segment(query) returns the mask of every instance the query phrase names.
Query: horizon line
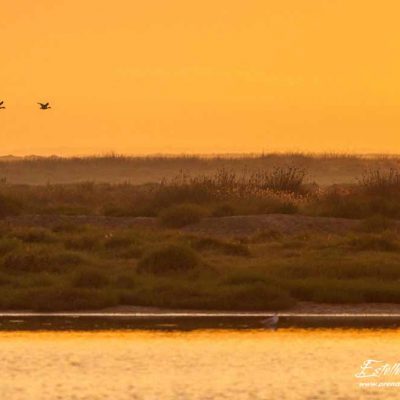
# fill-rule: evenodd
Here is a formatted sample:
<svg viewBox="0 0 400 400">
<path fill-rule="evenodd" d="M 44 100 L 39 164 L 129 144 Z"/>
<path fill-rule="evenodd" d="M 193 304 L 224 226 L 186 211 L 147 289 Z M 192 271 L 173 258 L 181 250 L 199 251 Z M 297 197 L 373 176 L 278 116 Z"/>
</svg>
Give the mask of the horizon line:
<svg viewBox="0 0 400 400">
<path fill-rule="evenodd" d="M 55 153 L 46 155 L 31 153 L 32 154 L 17 155 L 12 153 L 4 154 L 0 154 L 0 159 L 4 160 L 7 159 L 65 159 L 84 158 L 171 158 L 259 158 L 271 156 L 285 156 L 320 157 L 375 158 L 400 158 L 400 153 L 384 152 L 356 152 L 334 151 L 323 151 L 319 152 L 313 151 L 283 151 L 239 152 L 162 152 L 136 153 L 126 153 L 111 151 L 110 152 L 86 153 L 80 153 L 64 155 Z"/>
</svg>

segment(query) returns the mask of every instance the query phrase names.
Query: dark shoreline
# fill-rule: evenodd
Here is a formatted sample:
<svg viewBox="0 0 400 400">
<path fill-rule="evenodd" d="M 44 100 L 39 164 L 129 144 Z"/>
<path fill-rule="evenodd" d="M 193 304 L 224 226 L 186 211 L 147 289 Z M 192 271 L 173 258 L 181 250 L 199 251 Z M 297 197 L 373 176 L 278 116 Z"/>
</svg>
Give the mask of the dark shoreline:
<svg viewBox="0 0 400 400">
<path fill-rule="evenodd" d="M 272 312 L 209 312 L 205 311 L 165 310 L 154 309 L 156 310 L 143 310 L 134 312 L 100 311 L 41 313 L 33 312 L 8 312 L 0 313 L 0 331 L 88 331 L 111 330 L 146 330 L 181 331 L 204 329 L 233 329 L 237 330 L 250 329 L 267 329 L 262 322 L 265 317 L 270 316 Z M 400 329 L 400 313 L 351 313 L 347 312 L 335 313 L 330 312 L 322 313 L 278 312 L 279 320 L 277 327 L 285 329 L 296 328 L 308 329 L 317 328 L 338 328 L 371 329 L 375 328 Z"/>
<path fill-rule="evenodd" d="M 68 318 L 58 318 L 47 316 L 49 317 L 21 318 L 0 318 L 0 332 L 5 331 L 103 331 L 128 330 L 183 331 L 202 330 L 206 329 L 213 330 L 268 330 L 272 328 L 264 328 L 261 322 L 262 318 L 204 318 L 168 318 L 162 317 L 146 318 L 142 317 L 134 319 L 125 317 L 111 318 L 78 317 Z M 379 318 L 359 317 L 354 319 L 333 317 L 326 318 L 288 317 L 281 317 L 278 327 L 273 329 L 330 329 L 334 328 L 349 329 L 400 329 L 400 317 L 394 318 L 383 317 Z"/>
</svg>

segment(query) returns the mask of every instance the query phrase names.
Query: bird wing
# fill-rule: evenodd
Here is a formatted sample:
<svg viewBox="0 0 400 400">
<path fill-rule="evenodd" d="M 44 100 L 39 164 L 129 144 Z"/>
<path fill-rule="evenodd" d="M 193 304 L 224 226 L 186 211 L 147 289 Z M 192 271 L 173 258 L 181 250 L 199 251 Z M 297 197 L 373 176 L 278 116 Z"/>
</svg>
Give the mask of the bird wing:
<svg viewBox="0 0 400 400">
<path fill-rule="evenodd" d="M 38 102 L 37 104 L 38 104 L 43 107 L 44 106 L 46 106 L 42 103 Z"/>
<path fill-rule="evenodd" d="M 48 107 L 49 106 L 49 102 L 45 104 L 45 107 Z"/>
<path fill-rule="evenodd" d="M 3 105 L 4 101 L 1 101 L 0 104 L 0 106 Z"/>
</svg>

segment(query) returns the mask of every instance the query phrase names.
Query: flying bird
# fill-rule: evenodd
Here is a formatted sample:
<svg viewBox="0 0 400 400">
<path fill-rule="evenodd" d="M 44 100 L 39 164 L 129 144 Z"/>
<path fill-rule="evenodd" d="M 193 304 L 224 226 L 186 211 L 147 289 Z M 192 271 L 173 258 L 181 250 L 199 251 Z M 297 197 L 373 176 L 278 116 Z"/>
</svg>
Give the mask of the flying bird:
<svg viewBox="0 0 400 400">
<path fill-rule="evenodd" d="M 5 101 L 1 101 L 0 104 L 0 109 L 4 109 L 7 107 L 3 106 L 4 102 Z"/>
<path fill-rule="evenodd" d="M 39 103 L 41 102 L 37 103 L 40 105 L 40 109 L 42 110 L 46 110 L 51 108 L 49 105 L 49 103 Z"/>
</svg>

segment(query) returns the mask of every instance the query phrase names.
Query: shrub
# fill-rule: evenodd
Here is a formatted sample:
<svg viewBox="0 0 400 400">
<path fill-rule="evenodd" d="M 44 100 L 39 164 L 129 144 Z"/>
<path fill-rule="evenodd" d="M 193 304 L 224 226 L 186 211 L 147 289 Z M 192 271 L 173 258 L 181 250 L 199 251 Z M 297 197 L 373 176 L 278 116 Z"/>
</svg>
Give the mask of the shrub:
<svg viewBox="0 0 400 400">
<path fill-rule="evenodd" d="M 126 248 L 122 249 L 118 252 L 117 256 L 122 258 L 125 259 L 131 259 L 140 258 L 143 254 L 145 249 L 141 246 L 135 245 L 131 245 Z"/>
<path fill-rule="evenodd" d="M 337 185 L 330 188 L 319 197 L 315 198 L 313 202 L 310 205 L 313 214 L 325 216 L 348 218 L 362 218 L 370 214 L 365 196 L 360 196 L 356 193 L 352 191 L 342 191 Z"/>
<path fill-rule="evenodd" d="M 44 288 L 28 290 L 23 295 L 21 302 L 28 306 L 28 308 L 37 311 L 62 311 L 85 310 L 90 310 L 113 306 L 117 305 L 119 300 L 117 294 L 111 291 L 92 289 L 78 288 L 53 287 L 49 288 Z"/>
<path fill-rule="evenodd" d="M 374 215 L 361 221 L 360 226 L 360 230 L 365 232 L 372 233 L 378 233 L 395 228 L 395 224 L 394 221 L 384 216 L 380 215 Z"/>
<path fill-rule="evenodd" d="M 228 255 L 245 257 L 249 257 L 251 254 L 249 249 L 246 245 L 238 243 L 224 243 L 223 247 L 222 248 L 224 254 Z"/>
<path fill-rule="evenodd" d="M 109 280 L 107 276 L 101 271 L 94 269 L 86 269 L 77 271 L 73 277 L 72 281 L 72 285 L 76 287 L 85 288 L 99 288 L 104 286 L 108 284 Z"/>
<path fill-rule="evenodd" d="M 203 299 L 206 308 L 210 308 L 224 310 L 273 310 L 284 309 L 292 307 L 295 303 L 294 299 L 284 290 L 261 282 L 254 282 L 218 287 L 216 291 L 208 294 L 208 299 Z"/>
<path fill-rule="evenodd" d="M 251 181 L 256 182 L 260 188 L 293 193 L 300 193 L 304 190 L 303 186 L 303 182 L 306 175 L 305 170 L 297 167 L 275 167 L 271 172 L 267 171 L 260 171 L 256 173 L 251 177 Z"/>
<path fill-rule="evenodd" d="M 304 282 L 307 286 L 312 288 L 312 295 L 304 300 L 309 300 L 319 302 L 325 302 L 342 304 L 343 303 L 387 302 L 398 303 L 400 300 L 400 291 L 397 283 L 391 283 L 375 282 L 375 281 L 359 279 L 360 280 L 336 280 L 313 282 Z"/>
<path fill-rule="evenodd" d="M 399 244 L 395 236 L 391 234 L 366 234 L 368 235 L 358 236 L 353 238 L 348 242 L 350 246 L 357 250 L 364 251 L 395 251 L 399 250 Z"/>
<path fill-rule="evenodd" d="M 0 218 L 3 218 L 9 216 L 13 216 L 19 214 L 20 211 L 22 207 L 21 203 L 17 200 L 11 197 L 3 196 L 5 195 L 0 195 Z"/>
<path fill-rule="evenodd" d="M 352 289 L 346 288 L 338 284 L 333 286 L 329 285 L 321 288 L 316 288 L 314 291 L 312 300 L 317 302 L 324 303 L 336 303 L 340 304 L 351 303 L 361 303 L 365 302 L 365 298 L 364 294 L 355 288 Z"/>
<path fill-rule="evenodd" d="M 277 213 L 284 214 L 296 214 L 298 211 L 298 206 L 291 202 L 284 202 L 278 206 L 276 210 Z"/>
<path fill-rule="evenodd" d="M 133 232 L 121 232 L 123 233 L 108 234 L 103 243 L 103 247 L 107 254 L 107 256 L 125 258 L 123 259 L 138 258 L 143 255 L 143 247 L 141 238 L 137 234 Z"/>
<path fill-rule="evenodd" d="M 224 284 L 233 285 L 251 284 L 256 283 L 267 283 L 267 277 L 265 273 L 260 273 L 260 272 L 247 269 L 242 269 L 230 272 L 224 277 L 223 282 Z"/>
<path fill-rule="evenodd" d="M 137 285 L 135 280 L 132 276 L 128 275 L 119 275 L 115 280 L 115 286 L 122 289 L 131 289 L 136 287 Z"/>
<path fill-rule="evenodd" d="M 132 206 L 126 207 L 117 206 L 111 205 L 105 205 L 101 212 L 102 215 L 110 217 L 120 217 L 133 216 L 136 214 L 135 210 Z"/>
<path fill-rule="evenodd" d="M 199 265 L 199 259 L 196 253 L 191 249 L 187 247 L 178 245 L 169 245 L 164 247 L 154 250 L 145 255 L 139 262 L 138 267 L 138 272 L 143 272 L 159 274 L 174 272 L 183 272 L 192 270 Z"/>
<path fill-rule="evenodd" d="M 51 243 L 57 240 L 52 233 L 46 229 L 40 228 L 26 228 L 24 229 L 19 229 L 14 232 L 14 236 L 22 241 L 26 243 Z"/>
<path fill-rule="evenodd" d="M 183 204 L 179 205 L 173 206 L 162 211 L 160 215 L 161 224 L 170 228 L 178 228 L 186 226 L 192 224 L 197 223 L 205 216 L 205 212 L 203 208 L 199 206 L 192 204 Z"/>
<path fill-rule="evenodd" d="M 60 206 L 56 207 L 48 206 L 39 211 L 39 212 L 43 214 L 55 215 L 74 216 L 89 215 L 93 215 L 94 213 L 92 208 L 83 206 Z"/>
<path fill-rule="evenodd" d="M 49 287 L 54 285 L 57 279 L 54 275 L 48 272 L 36 272 L 34 273 L 26 273 L 22 275 L 14 276 L 15 281 L 14 286 L 21 288 L 46 287 Z"/>
<path fill-rule="evenodd" d="M 9 285 L 13 283 L 13 281 L 10 276 L 2 273 L 0 275 L 0 286 L 4 286 Z"/>
<path fill-rule="evenodd" d="M 254 243 L 261 243 L 269 241 L 276 241 L 281 240 L 283 236 L 282 233 L 272 229 L 268 230 L 264 230 L 260 231 L 253 236 L 250 240 Z"/>
<path fill-rule="evenodd" d="M 386 170 L 377 169 L 373 170 L 369 170 L 365 172 L 359 182 L 364 191 L 368 193 L 381 196 L 390 195 L 396 195 L 400 194 L 400 171 L 391 167 L 390 169 Z"/>
<path fill-rule="evenodd" d="M 58 223 L 60 224 L 56 224 L 52 229 L 53 232 L 56 233 L 72 233 L 83 232 L 81 231 L 85 228 L 81 225 L 70 223 Z"/>
<path fill-rule="evenodd" d="M 68 268 L 75 266 L 83 262 L 82 258 L 78 254 L 70 252 L 56 252 L 45 250 L 47 249 L 25 247 L 27 248 L 20 248 L 13 252 L 6 255 L 3 260 L 2 266 L 11 272 L 19 273 L 22 272 L 36 272 L 40 271 L 59 272 L 67 272 Z"/>
<path fill-rule="evenodd" d="M 365 301 L 363 290 L 357 283 L 359 281 L 351 280 L 347 280 L 309 279 L 303 280 L 296 280 L 288 282 L 286 285 L 292 295 L 299 300 L 308 301 L 312 301 L 322 303 L 336 303 L 340 304 L 347 303 L 361 303 Z"/>
<path fill-rule="evenodd" d="M 227 242 L 213 238 L 206 237 L 200 238 L 195 240 L 191 242 L 192 247 L 200 251 L 208 250 L 219 251 L 227 255 L 239 256 L 246 257 L 250 256 L 250 252 L 248 247 L 244 244 L 232 243 Z"/>
<path fill-rule="evenodd" d="M 3 238 L 1 239 L 0 240 L 0 256 L 3 256 L 17 249 L 21 244 L 21 243 L 18 239 L 12 238 Z"/>
<path fill-rule="evenodd" d="M 365 301 L 370 302 L 381 302 L 400 303 L 400 291 L 397 282 L 394 283 L 389 283 L 381 284 L 377 285 L 373 283 L 371 283 L 364 285 L 363 289 Z"/>
<path fill-rule="evenodd" d="M 73 250 L 90 251 L 96 248 L 96 247 L 99 243 L 99 239 L 97 235 L 87 233 L 89 234 L 80 235 L 76 236 L 72 236 L 66 239 L 64 243 L 66 248 L 69 249 Z"/>
<path fill-rule="evenodd" d="M 105 248 L 110 249 L 116 249 L 125 248 L 133 244 L 137 244 L 138 242 L 138 238 L 133 235 L 130 235 L 126 233 L 121 233 L 123 234 L 116 234 L 108 235 L 105 240 L 103 244 Z"/>
<path fill-rule="evenodd" d="M 229 204 L 225 203 L 226 204 L 221 204 L 215 207 L 213 211 L 212 212 L 212 216 L 215 217 L 225 217 L 232 216 L 235 214 L 235 210 L 233 206 Z"/>
<path fill-rule="evenodd" d="M 284 263 L 277 263 L 268 267 L 268 272 L 279 278 L 292 280 L 300 279 L 311 280 L 316 278 L 331 279 L 351 279 L 370 278 L 376 280 L 396 280 L 400 279 L 400 266 L 396 261 L 392 261 L 391 258 L 385 259 L 378 254 L 374 256 L 368 255 L 362 259 L 361 256 L 357 259 L 344 257 L 339 259 L 335 258 L 331 259 L 325 257 L 318 259 L 305 259 L 301 261 L 295 260 Z"/>
<path fill-rule="evenodd" d="M 287 291 L 268 285 L 263 282 L 256 282 L 248 284 L 222 285 L 217 285 L 213 282 L 209 282 L 205 285 L 198 282 L 181 282 L 177 281 L 171 282 L 167 281 L 157 285 L 152 290 L 156 292 L 156 296 L 151 296 L 150 291 L 137 291 L 130 296 L 126 296 L 126 301 L 136 304 L 140 303 L 149 305 L 176 308 L 199 309 L 226 310 L 272 310 L 288 308 L 294 304 L 294 300 L 290 297 Z"/>
</svg>

